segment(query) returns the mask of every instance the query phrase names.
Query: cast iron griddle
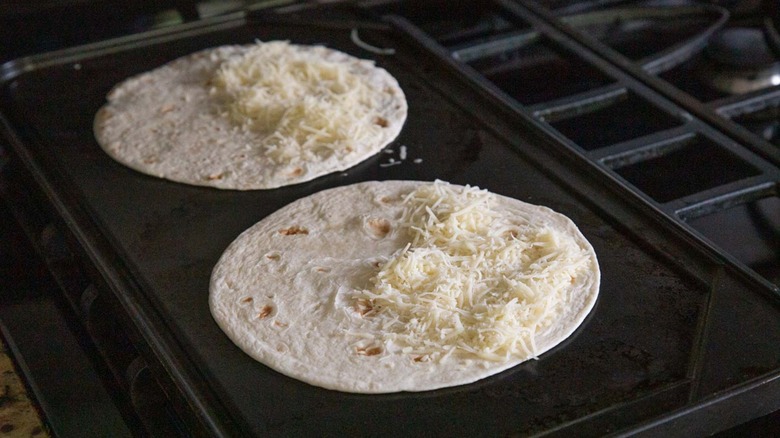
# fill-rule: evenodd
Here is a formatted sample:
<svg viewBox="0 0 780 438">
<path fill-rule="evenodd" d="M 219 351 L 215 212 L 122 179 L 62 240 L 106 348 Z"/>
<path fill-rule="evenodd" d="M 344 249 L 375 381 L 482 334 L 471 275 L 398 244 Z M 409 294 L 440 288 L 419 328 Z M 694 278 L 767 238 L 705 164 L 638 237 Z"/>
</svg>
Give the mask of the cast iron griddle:
<svg viewBox="0 0 780 438">
<path fill-rule="evenodd" d="M 652 214 L 565 154 L 557 154 L 557 142 L 529 121 L 496 106 L 456 72 L 399 32 L 373 24 L 350 21 L 297 23 L 236 18 L 5 65 L 0 102 L 6 137 L 31 171 L 92 261 L 134 326 L 141 349 L 174 386 L 201 422 L 200 432 L 261 435 L 422 434 L 452 435 L 561 434 L 595 435 L 651 427 L 672 427 L 677 433 L 716 429 L 707 416 L 718 417 L 724 427 L 730 425 L 721 412 L 744 412 L 745 394 L 759 394 L 751 388 L 776 390 L 780 363 L 780 311 L 771 298 Z M 548 206 L 570 217 L 594 246 L 603 272 L 600 298 L 590 317 L 568 341 L 535 360 L 474 384 L 430 392 L 381 395 L 357 395 L 325 390 L 288 378 L 250 359 L 223 334 L 211 318 L 207 302 L 210 272 L 223 250 L 242 231 L 284 205 L 321 190 L 362 181 L 399 179 L 436 180 L 481 187 L 528 202 Z M 111 87 L 125 78 L 197 50 L 224 44 L 250 43 L 255 40 L 285 39 L 300 44 L 321 43 L 362 58 L 371 58 L 397 78 L 409 101 L 409 117 L 399 138 L 383 152 L 347 171 L 291 187 L 263 191 L 235 192 L 182 185 L 140 174 L 113 161 L 97 146 L 92 133 L 92 119 Z M 380 56 L 357 47 L 350 39 L 351 28 L 360 28 L 364 40 L 397 50 L 393 56 Z M 403 144 L 408 148 L 408 159 L 398 165 L 383 167 Z"/>
</svg>

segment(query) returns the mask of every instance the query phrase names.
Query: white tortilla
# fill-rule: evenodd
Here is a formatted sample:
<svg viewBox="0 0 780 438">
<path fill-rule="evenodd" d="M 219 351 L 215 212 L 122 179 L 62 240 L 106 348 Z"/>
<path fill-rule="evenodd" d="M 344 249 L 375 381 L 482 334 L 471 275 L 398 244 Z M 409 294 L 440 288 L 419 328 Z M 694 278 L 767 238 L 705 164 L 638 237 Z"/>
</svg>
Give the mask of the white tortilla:
<svg viewBox="0 0 780 438">
<path fill-rule="evenodd" d="M 358 393 L 382 393 L 402 391 L 423 391 L 469 383 L 497 373 L 532 358 L 532 354 L 515 356 L 506 361 L 484 360 L 468 354 L 455 354 L 442 361 L 417 361 L 409 354 L 387 351 L 374 355 L 356 354 L 356 347 L 367 333 L 382 337 L 354 308 L 346 298 L 349 291 L 365 288 L 378 270 L 377 263 L 385 261 L 409 242 L 408 232 L 394 224 L 403 210 L 403 197 L 425 182 L 387 181 L 362 183 L 323 191 L 296 201 L 270 215 L 241 234 L 226 250 L 215 267 L 211 278 L 209 304 L 214 319 L 231 340 L 251 357 L 288 376 L 325 388 Z M 562 312 L 551 326 L 536 335 L 536 354 L 542 354 L 571 335 L 594 306 L 599 288 L 600 272 L 593 248 L 570 219 L 545 207 L 531 205 L 512 198 L 495 195 L 498 200 L 495 208 L 517 221 L 550 227 L 569 235 L 586 254 L 585 271 L 566 289 Z M 387 220 L 390 226 L 379 233 L 367 225 L 372 219 Z"/>
<path fill-rule="evenodd" d="M 404 94 L 397 82 L 388 72 L 374 65 L 373 61 L 362 60 L 326 47 L 297 45 L 282 42 L 260 43 L 283 45 L 285 54 L 302 62 L 325 62 L 348 66 L 348 71 L 369 87 L 377 107 L 361 112 L 366 118 L 350 122 L 361 126 L 342 126 L 347 130 L 364 127 L 373 121 L 383 129 L 370 126 L 370 134 L 355 144 L 337 144 L 335 150 L 317 151 L 318 144 L 309 145 L 306 155 L 285 163 L 271 157 L 263 141 L 273 135 L 273 130 L 259 131 L 237 123 L 226 108 L 225 96 L 214 92 L 212 80 L 217 70 L 225 62 L 239 58 L 250 52 L 255 45 L 216 47 L 185 56 L 153 70 L 130 78 L 119 84 L 107 95 L 107 102 L 96 115 L 94 122 L 95 137 L 102 148 L 115 160 L 142 173 L 187 184 L 237 190 L 267 189 L 304 182 L 329 173 L 345 170 L 377 153 L 399 134 L 407 114 L 407 106 Z M 322 102 L 323 89 L 313 89 L 310 97 Z"/>
</svg>

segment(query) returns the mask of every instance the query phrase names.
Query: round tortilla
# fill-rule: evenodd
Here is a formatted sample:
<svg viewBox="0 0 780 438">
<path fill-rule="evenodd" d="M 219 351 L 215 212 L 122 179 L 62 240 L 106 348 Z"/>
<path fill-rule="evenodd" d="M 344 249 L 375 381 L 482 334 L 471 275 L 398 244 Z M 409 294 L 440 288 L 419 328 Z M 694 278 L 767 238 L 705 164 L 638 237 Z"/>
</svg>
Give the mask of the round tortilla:
<svg viewBox="0 0 780 438">
<path fill-rule="evenodd" d="M 598 263 L 592 247 L 570 219 L 545 207 L 530 204 L 495 194 L 495 209 L 516 221 L 554 229 L 570 237 L 585 254 L 584 271 L 566 289 L 560 313 L 551 325 L 535 334 L 536 354 L 517 355 L 505 361 L 485 360 L 470 354 L 454 354 L 441 361 L 417 361 L 414 356 L 398 351 L 373 351 L 355 346 L 370 337 L 381 338 L 380 330 L 355 310 L 348 292 L 366 288 L 382 263 L 404 248 L 410 240 L 408 231 L 394 225 L 404 210 L 402 198 L 426 182 L 402 181 L 362 183 L 326 190 L 296 201 L 273 213 L 244 232 L 228 247 L 213 270 L 210 286 L 209 304 L 214 319 L 231 340 L 254 359 L 286 375 L 314 385 L 347 392 L 374 393 L 429 390 L 470 383 L 509 368 L 543 353 L 568 338 L 583 321 L 596 302 L 600 279 Z M 369 225 L 386 224 L 377 228 Z"/>
<path fill-rule="evenodd" d="M 278 41 L 253 45 L 225 46 L 203 50 L 180 58 L 158 68 L 132 77 L 117 85 L 107 96 L 107 102 L 97 113 L 94 122 L 95 137 L 105 152 L 117 161 L 142 173 L 187 184 L 237 190 L 269 189 L 308 181 L 323 175 L 347 169 L 375 154 L 397 137 L 406 118 L 407 106 L 404 94 L 397 82 L 387 71 L 374 65 L 373 61 L 362 60 L 327 47 L 296 45 Z M 289 126 L 258 130 L 236 121 L 226 106 L 226 95 L 215 92 L 213 77 L 223 64 L 246 56 L 263 44 L 276 46 L 280 53 L 300 64 L 312 63 L 346 66 L 348 72 L 369 89 L 372 103 L 361 120 L 351 120 L 338 127 L 346 132 L 369 132 L 355 141 L 348 139 L 326 149 L 319 144 L 304 144 L 302 155 L 278 159 L 264 142 L 268 139 L 286 135 L 289 140 Z M 292 105 L 302 106 L 304 97 L 310 99 L 307 104 L 321 104 L 328 100 L 321 97 L 337 87 L 323 83 L 322 87 L 317 82 L 308 94 Z M 242 93 L 254 92 L 250 84 Z M 265 89 L 256 94 L 272 93 Z"/>
</svg>

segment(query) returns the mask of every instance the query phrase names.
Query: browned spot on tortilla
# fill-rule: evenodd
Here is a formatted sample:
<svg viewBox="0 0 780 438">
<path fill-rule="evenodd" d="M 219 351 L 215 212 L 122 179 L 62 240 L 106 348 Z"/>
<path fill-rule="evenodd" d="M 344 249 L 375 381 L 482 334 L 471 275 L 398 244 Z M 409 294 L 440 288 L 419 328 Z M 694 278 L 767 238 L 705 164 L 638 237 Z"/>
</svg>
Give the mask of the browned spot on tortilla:
<svg viewBox="0 0 780 438">
<path fill-rule="evenodd" d="M 505 237 L 512 238 L 517 238 L 518 234 L 519 233 L 515 230 L 510 230 L 505 233 Z"/>
<path fill-rule="evenodd" d="M 279 233 L 286 236 L 292 235 L 296 235 L 301 234 L 305 235 L 309 234 L 309 231 L 305 228 L 297 226 L 293 226 L 291 227 L 279 230 Z"/>
<path fill-rule="evenodd" d="M 160 108 L 160 112 L 161 114 L 165 114 L 174 110 L 175 108 L 175 106 L 171 104 L 169 104 Z"/>
<path fill-rule="evenodd" d="M 246 297 L 240 300 L 242 301 L 240 302 L 245 303 L 249 303 L 253 301 L 253 298 L 251 297 Z"/>
<path fill-rule="evenodd" d="M 277 320 L 276 320 L 272 323 L 276 326 L 283 328 L 288 326 L 288 324 L 286 323 L 281 322 Z"/>
<path fill-rule="evenodd" d="M 294 170 L 293 168 L 289 174 L 289 175 L 295 177 L 302 175 L 304 171 L 304 169 L 300 167 L 295 167 Z"/>
<path fill-rule="evenodd" d="M 382 238 L 386 236 L 391 230 L 391 226 L 390 222 L 386 219 L 382 218 L 371 218 L 366 221 L 367 229 L 374 237 L 378 238 Z"/>
<path fill-rule="evenodd" d="M 324 273 L 330 272 L 331 270 L 330 268 L 322 267 L 316 267 L 315 269 L 317 272 Z"/>
<path fill-rule="evenodd" d="M 357 347 L 355 352 L 359 355 L 368 356 L 374 356 L 380 354 L 383 350 L 379 347 Z"/>
<path fill-rule="evenodd" d="M 207 176 L 206 179 L 210 181 L 222 179 L 224 177 L 224 173 L 221 173 L 217 174 L 212 174 Z"/>
<path fill-rule="evenodd" d="M 576 281 L 576 277 L 572 276 L 571 279 L 571 284 L 574 284 Z"/>
<path fill-rule="evenodd" d="M 157 158 L 158 157 L 148 157 L 150 158 L 146 158 L 142 161 L 146 164 L 152 164 L 158 161 Z"/>
<path fill-rule="evenodd" d="M 271 254 L 268 254 L 265 256 L 267 259 L 276 261 L 280 259 L 280 255 L 275 253 Z"/>
<path fill-rule="evenodd" d="M 426 355 L 422 355 L 413 357 L 413 361 L 416 362 L 426 362 L 430 361 L 430 356 Z"/>
<path fill-rule="evenodd" d="M 374 262 L 373 264 L 376 268 L 380 268 L 382 266 L 382 262 L 380 261 L 376 261 L 378 262 Z"/>
<path fill-rule="evenodd" d="M 374 118 L 373 123 L 383 128 L 385 128 L 389 126 L 389 124 L 388 120 L 382 117 L 375 117 L 375 120 Z"/>
<path fill-rule="evenodd" d="M 267 317 L 272 313 L 273 309 L 270 305 L 265 305 L 260 311 L 257 315 L 258 318 L 262 319 Z"/>
<path fill-rule="evenodd" d="M 379 197 L 379 201 L 382 203 L 387 204 L 393 204 L 401 200 L 395 197 L 388 196 L 384 196 L 380 198 Z"/>
<path fill-rule="evenodd" d="M 395 94 L 395 90 L 391 87 L 385 87 L 383 90 L 384 92 L 388 94 L 393 95 Z"/>
<path fill-rule="evenodd" d="M 356 312 L 362 316 L 365 316 L 373 311 L 374 307 L 372 302 L 370 300 L 363 298 L 358 298 L 354 303 L 353 307 Z"/>
<path fill-rule="evenodd" d="M 114 113 L 104 108 L 98 112 L 98 113 L 96 117 L 98 121 L 98 123 L 102 123 L 113 117 Z"/>
</svg>

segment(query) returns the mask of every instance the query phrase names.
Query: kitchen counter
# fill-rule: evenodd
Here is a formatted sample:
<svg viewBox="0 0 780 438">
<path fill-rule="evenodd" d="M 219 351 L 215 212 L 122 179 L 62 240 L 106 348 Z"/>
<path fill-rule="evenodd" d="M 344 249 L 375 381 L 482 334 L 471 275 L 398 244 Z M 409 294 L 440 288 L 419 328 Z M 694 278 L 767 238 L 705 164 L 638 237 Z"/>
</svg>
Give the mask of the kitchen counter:
<svg viewBox="0 0 780 438">
<path fill-rule="evenodd" d="M 28 396 L 24 383 L 17 372 L 12 359 L 9 355 L 8 348 L 4 342 L 0 342 L 0 389 L 0 426 L 0 434 L 36 437 L 46 437 L 50 436 L 46 429 L 38 411 Z"/>
<path fill-rule="evenodd" d="M 5 337 L 8 333 L 4 333 L 0 338 L 0 436 L 22 436 L 45 437 L 49 435 L 37 407 L 29 395 L 26 383 L 19 373 L 19 366 L 15 362 Z M 0 307 L 4 307 L 8 303 L 18 300 L 22 290 L 29 290 L 37 282 L 36 277 L 41 276 L 45 277 L 45 272 L 36 269 L 32 249 L 8 210 L 4 202 L 0 201 Z"/>
<path fill-rule="evenodd" d="M 48 437 L 49 433 L 37 407 L 31 399 L 24 380 L 19 374 L 18 365 L 13 357 L 4 333 L 0 340 L 0 436 L 17 436 Z M 0 286 L 1 308 L 5 303 L 17 300 L 20 290 L 27 289 L 38 281 L 37 276 L 45 277 L 45 272 L 35 269 L 34 256 L 29 244 L 25 241 L 20 229 L 13 221 L 4 203 L 0 201 L 0 223 L 4 224 L 0 232 Z"/>
</svg>

